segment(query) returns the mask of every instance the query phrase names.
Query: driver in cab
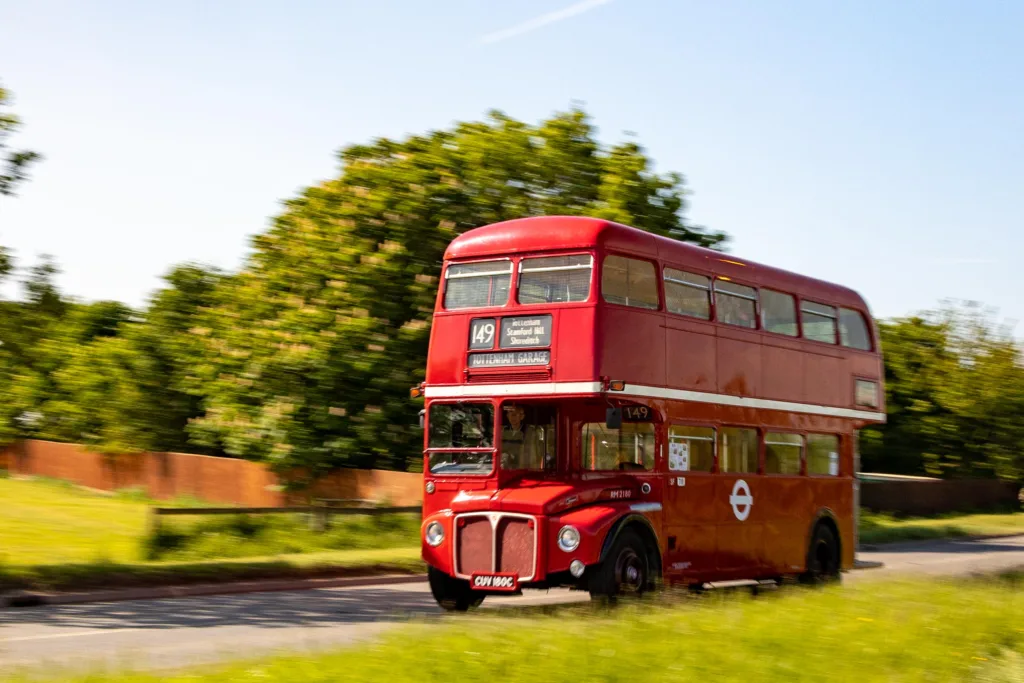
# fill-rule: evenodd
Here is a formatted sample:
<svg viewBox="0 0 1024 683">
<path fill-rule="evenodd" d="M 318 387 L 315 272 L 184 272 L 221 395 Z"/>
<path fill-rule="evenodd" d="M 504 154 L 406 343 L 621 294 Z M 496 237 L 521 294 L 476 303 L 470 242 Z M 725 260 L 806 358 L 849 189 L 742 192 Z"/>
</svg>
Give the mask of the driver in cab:
<svg viewBox="0 0 1024 683">
<path fill-rule="evenodd" d="M 521 405 L 509 404 L 504 407 L 505 417 L 503 421 L 501 466 L 506 469 L 526 469 L 532 467 L 531 463 L 537 462 L 536 452 L 537 438 L 537 427 L 525 424 L 525 411 Z"/>
</svg>

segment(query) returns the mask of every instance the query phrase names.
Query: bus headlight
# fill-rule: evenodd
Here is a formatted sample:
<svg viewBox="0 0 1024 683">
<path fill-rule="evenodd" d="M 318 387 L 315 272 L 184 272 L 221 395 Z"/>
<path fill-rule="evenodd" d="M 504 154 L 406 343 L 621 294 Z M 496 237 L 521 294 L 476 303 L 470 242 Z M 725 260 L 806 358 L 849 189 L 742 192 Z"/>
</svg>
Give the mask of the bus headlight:
<svg viewBox="0 0 1024 683">
<path fill-rule="evenodd" d="M 428 544 L 433 547 L 439 546 L 444 541 L 444 528 L 439 522 L 433 521 L 427 525 L 425 532 L 425 539 Z"/>
<path fill-rule="evenodd" d="M 576 550 L 580 543 L 580 533 L 575 527 L 568 525 L 560 529 L 558 536 L 558 545 L 561 550 L 565 552 L 572 552 Z"/>
</svg>

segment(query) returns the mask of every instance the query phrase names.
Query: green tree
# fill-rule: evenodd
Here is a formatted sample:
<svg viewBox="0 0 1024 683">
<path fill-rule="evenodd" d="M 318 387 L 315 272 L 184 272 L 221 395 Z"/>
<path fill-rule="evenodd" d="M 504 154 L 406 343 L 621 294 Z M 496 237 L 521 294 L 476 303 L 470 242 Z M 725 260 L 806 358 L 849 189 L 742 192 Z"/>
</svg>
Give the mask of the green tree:
<svg viewBox="0 0 1024 683">
<path fill-rule="evenodd" d="M 27 178 L 26 172 L 29 166 L 40 158 L 39 154 L 31 151 L 10 149 L 8 139 L 20 126 L 20 120 L 6 109 L 10 103 L 10 93 L 0 86 L 0 195 L 12 195 L 19 184 Z M 0 253 L 0 267 L 4 256 Z"/>
<path fill-rule="evenodd" d="M 203 397 L 205 414 L 191 425 L 191 435 L 199 442 L 237 456 L 268 461 L 285 470 L 298 465 L 314 477 L 336 466 L 404 468 L 419 457 L 421 433 L 415 428 L 417 408 L 408 398 L 408 387 L 422 380 L 432 310 L 444 248 L 455 236 L 471 228 L 508 219 L 548 214 L 605 216 L 661 234 L 713 247 L 724 245 L 725 235 L 706 231 L 685 222 L 686 194 L 681 175 L 655 173 L 642 147 L 631 142 L 603 150 L 585 113 L 572 109 L 534 127 L 494 111 L 487 119 L 401 140 L 382 139 L 344 149 L 340 176 L 309 188 L 288 203 L 269 231 L 255 238 L 253 254 L 243 271 L 225 283 L 221 302 L 195 331 L 205 344 L 191 375 L 192 391 Z"/>
<path fill-rule="evenodd" d="M 1024 369 L 1019 348 L 1008 327 L 997 325 L 991 313 L 976 304 L 946 305 L 943 309 L 880 324 L 885 359 L 888 424 L 865 432 L 862 443 L 863 469 L 868 470 L 949 477 L 998 477 L 1011 480 L 1024 479 L 1024 424 L 1019 420 L 1024 411 Z"/>
</svg>

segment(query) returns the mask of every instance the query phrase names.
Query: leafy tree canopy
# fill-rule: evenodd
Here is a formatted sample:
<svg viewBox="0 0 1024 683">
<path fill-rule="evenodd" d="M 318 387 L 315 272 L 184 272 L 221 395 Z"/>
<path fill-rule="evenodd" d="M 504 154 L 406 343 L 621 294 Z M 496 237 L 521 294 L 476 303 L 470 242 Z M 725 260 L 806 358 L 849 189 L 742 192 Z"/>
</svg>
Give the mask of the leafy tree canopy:
<svg viewBox="0 0 1024 683">
<path fill-rule="evenodd" d="M 693 226 L 684 219 L 687 193 L 681 174 L 655 172 L 643 148 L 631 141 L 603 149 L 585 112 L 574 108 L 533 126 L 493 111 L 487 119 L 400 140 L 381 139 L 342 150 L 340 176 L 309 188 L 288 203 L 267 232 L 254 239 L 254 253 L 245 269 L 225 283 L 225 290 L 196 333 L 205 340 L 204 351 L 191 376 L 192 391 L 203 397 L 205 413 L 190 426 L 194 440 L 238 456 L 271 461 L 284 469 L 299 465 L 314 475 L 336 466 L 381 466 L 404 469 L 421 448 L 415 406 L 408 399 L 408 387 L 422 379 L 432 310 L 444 248 L 459 233 L 482 225 L 521 217 L 556 214 L 601 216 L 670 237 L 712 247 L 723 246 L 726 236 Z"/>
</svg>

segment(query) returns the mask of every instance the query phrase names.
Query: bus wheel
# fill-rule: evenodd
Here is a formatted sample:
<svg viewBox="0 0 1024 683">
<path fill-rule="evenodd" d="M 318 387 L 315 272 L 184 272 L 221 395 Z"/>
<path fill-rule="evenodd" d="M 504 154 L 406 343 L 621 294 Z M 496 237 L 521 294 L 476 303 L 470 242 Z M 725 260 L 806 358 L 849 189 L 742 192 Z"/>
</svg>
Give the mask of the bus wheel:
<svg viewBox="0 0 1024 683">
<path fill-rule="evenodd" d="M 438 604 L 447 611 L 466 612 L 469 608 L 478 606 L 483 602 L 484 596 L 475 593 L 471 589 L 468 581 L 454 578 L 433 567 L 428 567 L 428 580 L 432 594 Z"/>
<path fill-rule="evenodd" d="M 807 569 L 800 577 L 801 583 L 817 585 L 818 584 L 836 582 L 840 580 L 840 550 L 838 541 L 832 529 L 826 524 L 818 524 L 815 529 L 808 552 L 807 561 Z"/>
<path fill-rule="evenodd" d="M 620 595 L 639 596 L 649 588 L 651 579 L 646 546 L 635 532 L 628 530 L 621 533 L 612 546 L 608 555 L 589 585 L 589 589 L 592 599 L 596 599 L 613 601 Z"/>
</svg>

